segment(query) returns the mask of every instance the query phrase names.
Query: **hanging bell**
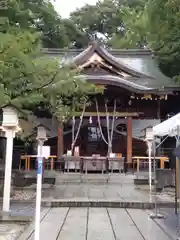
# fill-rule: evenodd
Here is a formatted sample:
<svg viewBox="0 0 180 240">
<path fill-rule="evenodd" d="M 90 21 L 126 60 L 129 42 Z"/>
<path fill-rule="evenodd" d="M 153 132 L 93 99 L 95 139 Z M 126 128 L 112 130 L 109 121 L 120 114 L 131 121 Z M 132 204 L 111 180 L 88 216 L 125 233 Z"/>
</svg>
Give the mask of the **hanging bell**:
<svg viewBox="0 0 180 240">
<path fill-rule="evenodd" d="M 89 119 L 89 123 L 92 124 L 92 117 L 90 115 Z"/>
</svg>

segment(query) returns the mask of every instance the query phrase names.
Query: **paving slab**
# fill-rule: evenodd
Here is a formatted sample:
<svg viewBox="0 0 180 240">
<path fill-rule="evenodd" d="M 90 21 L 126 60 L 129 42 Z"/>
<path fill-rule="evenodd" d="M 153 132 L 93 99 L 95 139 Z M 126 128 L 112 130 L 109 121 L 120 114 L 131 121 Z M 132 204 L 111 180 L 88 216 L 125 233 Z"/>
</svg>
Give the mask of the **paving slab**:
<svg viewBox="0 0 180 240">
<path fill-rule="evenodd" d="M 134 209 L 130 210 L 126 209 L 98 208 L 57 208 L 55 209 L 44 209 L 41 216 L 41 234 L 40 240 L 72 240 L 70 239 L 79 240 L 107 240 L 135 240 L 133 239 L 142 240 L 175 240 L 166 227 L 155 221 L 150 219 L 147 211 L 141 210 L 136 210 Z M 34 223 L 32 223 L 22 235 L 18 240 L 33 240 L 34 228 Z"/>
<path fill-rule="evenodd" d="M 144 240 L 142 236 L 136 227 L 134 223 L 127 213 L 128 212 L 124 209 L 116 209 L 110 208 L 107 210 L 111 221 L 112 227 L 114 231 L 115 237 L 115 239 L 124 240 L 130 240 L 135 239 L 140 240 Z"/>
<path fill-rule="evenodd" d="M 110 221 L 106 209 L 98 209 L 90 208 L 89 211 L 87 236 L 87 240 L 115 240 L 115 239 Z"/>
<path fill-rule="evenodd" d="M 20 236 L 18 239 L 19 240 L 27 240 L 33 235 L 34 231 L 34 222 L 31 222 L 27 228 Z M 47 215 L 51 209 L 49 208 L 44 208 L 43 210 L 42 208 L 41 215 L 41 223 L 43 220 Z"/>
<path fill-rule="evenodd" d="M 127 212 L 136 226 L 138 228 L 145 240 L 166 240 L 172 240 L 172 238 L 165 233 L 163 229 L 159 226 L 151 219 L 150 219 L 148 215 L 145 211 L 133 209 L 134 210 L 128 209 L 127 208 Z"/>
<path fill-rule="evenodd" d="M 59 231 L 60 231 L 58 235 L 57 240 L 72 240 L 72 236 L 74 240 L 85 240 L 86 238 L 87 219 L 87 213 L 88 209 L 82 208 L 77 212 L 77 209 L 70 208 L 66 219 L 62 227 Z M 56 239 L 52 237 L 52 235 L 51 234 L 51 239 Z M 45 239 L 43 238 L 42 238 L 43 240 Z M 48 238 L 46 239 L 48 240 Z"/>
<path fill-rule="evenodd" d="M 104 199 L 104 187 L 102 186 L 91 186 L 89 189 L 89 199 Z"/>
<path fill-rule="evenodd" d="M 64 222 L 68 213 L 69 209 L 67 208 L 59 208 L 55 209 L 51 209 L 48 213 L 44 218 L 41 224 L 40 233 L 40 239 L 45 240 L 56 239 L 57 236 L 60 230 L 60 229 Z M 34 240 L 34 232 L 29 239 L 27 240 Z"/>
<path fill-rule="evenodd" d="M 159 209 L 156 211 L 165 217 L 161 219 L 155 219 L 153 220 L 157 223 L 156 224 L 160 225 L 163 230 L 174 239 L 176 240 L 178 235 L 179 238 L 180 236 L 180 228 L 179 215 L 176 215 L 174 209 Z M 155 214 L 155 210 L 146 210 L 146 212 L 150 215 Z"/>
<path fill-rule="evenodd" d="M 78 185 L 78 187 L 76 187 L 74 197 L 80 199 L 88 199 L 89 195 L 89 187 L 85 185 L 80 185 L 82 184 Z"/>
</svg>

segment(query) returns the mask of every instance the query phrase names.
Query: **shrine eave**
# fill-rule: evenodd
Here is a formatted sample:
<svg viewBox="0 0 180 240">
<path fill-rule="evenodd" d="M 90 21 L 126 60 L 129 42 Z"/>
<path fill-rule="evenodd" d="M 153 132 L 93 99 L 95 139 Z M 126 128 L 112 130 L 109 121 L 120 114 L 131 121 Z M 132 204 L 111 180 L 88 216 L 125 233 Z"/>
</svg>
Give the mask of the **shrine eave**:
<svg viewBox="0 0 180 240">
<path fill-rule="evenodd" d="M 101 76 L 95 75 L 81 75 L 77 76 L 80 77 L 92 83 L 93 84 L 97 84 L 115 86 L 128 90 L 135 93 L 144 94 L 155 94 L 159 95 L 168 94 L 173 94 L 173 92 L 177 92 L 180 91 L 180 87 L 170 87 L 172 86 L 167 87 L 157 88 L 153 88 L 137 84 L 131 81 L 128 81 L 119 77 L 110 75 L 99 75 Z"/>
</svg>

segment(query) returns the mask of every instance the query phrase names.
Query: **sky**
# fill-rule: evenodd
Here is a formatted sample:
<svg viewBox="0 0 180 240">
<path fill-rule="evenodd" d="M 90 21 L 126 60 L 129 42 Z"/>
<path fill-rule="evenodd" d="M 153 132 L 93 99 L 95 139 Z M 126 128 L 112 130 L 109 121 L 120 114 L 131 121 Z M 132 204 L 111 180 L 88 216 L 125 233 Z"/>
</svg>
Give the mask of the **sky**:
<svg viewBox="0 0 180 240">
<path fill-rule="evenodd" d="M 79 8 L 86 4 L 92 4 L 92 5 L 96 3 L 98 1 L 96 0 L 55 0 L 55 1 L 54 5 L 57 12 L 64 18 L 70 17 L 69 16 L 69 14 L 73 11 L 77 9 L 75 8 Z"/>
</svg>

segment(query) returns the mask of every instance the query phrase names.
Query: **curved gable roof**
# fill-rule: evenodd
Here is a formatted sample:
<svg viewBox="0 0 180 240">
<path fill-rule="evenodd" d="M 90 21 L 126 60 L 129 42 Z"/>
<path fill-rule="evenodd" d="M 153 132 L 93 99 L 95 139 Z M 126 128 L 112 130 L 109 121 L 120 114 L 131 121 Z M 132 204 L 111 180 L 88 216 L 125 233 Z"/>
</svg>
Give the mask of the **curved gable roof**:
<svg viewBox="0 0 180 240">
<path fill-rule="evenodd" d="M 177 91 L 180 91 L 180 86 L 176 84 L 173 80 L 165 76 L 160 70 L 154 58 L 151 50 L 145 49 L 116 49 L 104 48 L 99 42 L 95 41 L 90 44 L 86 49 L 42 49 L 42 52 L 50 57 L 54 57 L 59 58 L 61 63 L 62 62 L 65 64 L 74 64 L 79 67 L 84 68 L 92 63 L 96 63 L 96 60 L 102 66 L 109 66 L 110 71 L 112 66 L 112 71 L 107 72 L 107 74 L 89 73 L 84 73 L 84 78 L 95 83 L 95 82 L 100 84 L 100 82 L 105 85 L 112 85 L 121 87 L 135 92 L 161 94 L 170 94 Z M 120 74 L 124 72 L 129 74 L 126 75 Z M 111 72 L 113 73 L 111 76 Z"/>
<path fill-rule="evenodd" d="M 87 48 L 83 51 L 73 58 L 73 63 L 79 66 L 80 65 L 84 64 L 86 62 L 96 53 L 103 59 L 107 62 L 113 67 L 114 67 L 119 70 L 121 70 L 128 73 L 128 74 L 138 78 L 152 78 L 150 79 L 154 78 L 136 70 L 129 66 L 119 59 L 115 57 L 111 54 L 103 47 L 102 47 L 98 41 L 95 41 Z"/>
</svg>

